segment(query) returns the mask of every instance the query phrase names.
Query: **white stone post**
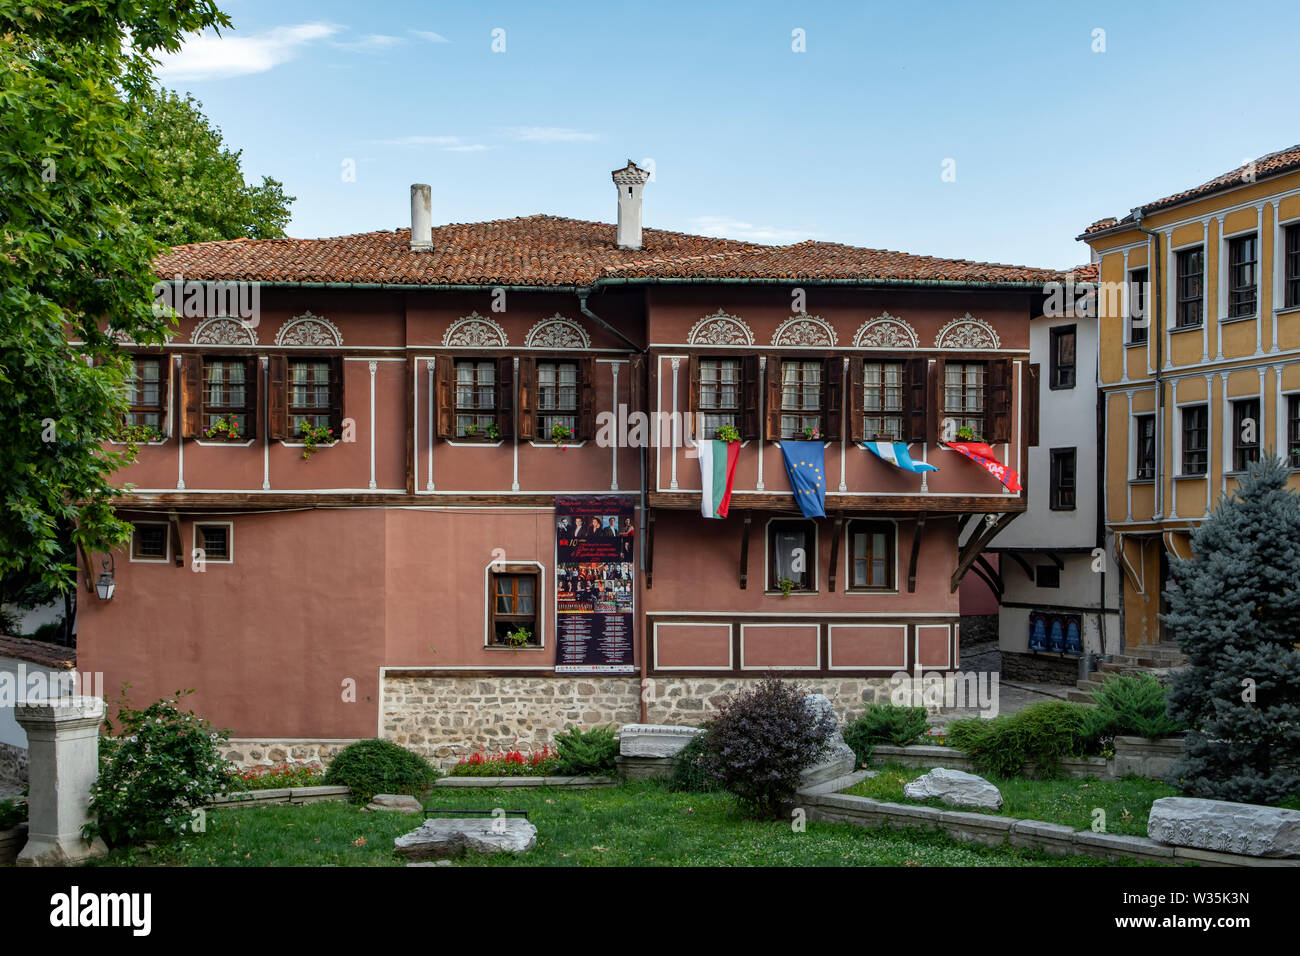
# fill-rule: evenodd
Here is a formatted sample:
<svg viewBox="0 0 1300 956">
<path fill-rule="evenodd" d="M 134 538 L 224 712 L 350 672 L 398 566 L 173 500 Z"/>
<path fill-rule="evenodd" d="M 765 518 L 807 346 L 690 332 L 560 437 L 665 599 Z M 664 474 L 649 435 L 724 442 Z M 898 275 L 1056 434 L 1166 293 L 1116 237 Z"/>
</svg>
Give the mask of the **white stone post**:
<svg viewBox="0 0 1300 956">
<path fill-rule="evenodd" d="M 98 728 L 104 714 L 104 700 L 94 697 L 73 697 L 50 700 L 18 703 L 15 718 L 27 734 L 29 751 L 28 841 L 16 860 L 18 866 L 58 866 L 76 864 L 88 858 L 107 854 L 103 840 L 85 841 L 81 828 L 89 819 L 90 791 L 98 775 Z"/>
</svg>

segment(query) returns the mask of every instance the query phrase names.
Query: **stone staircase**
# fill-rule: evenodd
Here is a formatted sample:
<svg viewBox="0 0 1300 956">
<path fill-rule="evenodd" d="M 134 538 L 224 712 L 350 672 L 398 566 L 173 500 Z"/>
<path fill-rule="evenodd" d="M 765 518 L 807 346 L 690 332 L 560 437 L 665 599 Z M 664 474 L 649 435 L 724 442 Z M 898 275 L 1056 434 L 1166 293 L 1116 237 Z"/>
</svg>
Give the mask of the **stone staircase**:
<svg viewBox="0 0 1300 956">
<path fill-rule="evenodd" d="M 1076 681 L 1076 688 L 1067 692 L 1067 699 L 1074 702 L 1092 703 L 1092 692 L 1101 688 L 1104 681 L 1115 675 L 1148 673 L 1165 682 L 1171 671 L 1186 664 L 1186 657 L 1177 645 L 1170 641 L 1127 648 L 1125 655 L 1116 655 L 1111 660 L 1102 663 L 1099 670 L 1090 675 L 1090 679 Z"/>
</svg>

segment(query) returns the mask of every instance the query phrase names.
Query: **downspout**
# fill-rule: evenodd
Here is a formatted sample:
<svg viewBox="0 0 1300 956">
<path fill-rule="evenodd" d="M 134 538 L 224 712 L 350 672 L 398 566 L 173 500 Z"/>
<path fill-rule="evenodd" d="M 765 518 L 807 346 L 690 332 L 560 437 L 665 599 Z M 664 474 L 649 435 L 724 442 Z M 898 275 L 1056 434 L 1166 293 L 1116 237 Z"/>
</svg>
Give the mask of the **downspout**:
<svg viewBox="0 0 1300 956">
<path fill-rule="evenodd" d="M 644 443 L 639 451 L 639 499 L 638 520 L 639 564 L 644 573 L 646 557 L 646 536 L 648 499 L 647 494 L 648 450 Z M 648 344 L 644 347 L 639 346 L 613 326 L 590 310 L 587 303 L 590 288 L 578 289 L 579 311 L 586 317 L 628 345 L 631 350 L 644 356 L 648 356 Z M 648 723 L 648 713 L 646 687 L 647 673 L 647 654 L 646 627 L 643 596 L 641 611 L 643 617 L 641 629 L 642 636 L 640 678 L 640 723 Z M 614 399 L 615 429 L 615 442 L 618 442 L 617 425 L 617 395 Z M 629 374 L 629 384 L 633 390 L 636 386 Z M 649 369 L 646 363 L 643 372 Z"/>
</svg>

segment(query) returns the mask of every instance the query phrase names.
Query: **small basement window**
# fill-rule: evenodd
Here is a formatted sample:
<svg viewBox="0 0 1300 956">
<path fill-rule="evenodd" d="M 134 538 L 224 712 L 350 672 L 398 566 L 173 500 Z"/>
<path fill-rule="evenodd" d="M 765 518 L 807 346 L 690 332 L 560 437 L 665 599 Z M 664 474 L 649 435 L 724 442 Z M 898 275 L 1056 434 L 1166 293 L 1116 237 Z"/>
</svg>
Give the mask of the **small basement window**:
<svg viewBox="0 0 1300 956">
<path fill-rule="evenodd" d="M 155 522 L 135 522 L 132 526 L 131 548 L 130 555 L 133 562 L 155 562 L 162 563 L 170 560 L 170 540 L 167 524 Z"/>
<path fill-rule="evenodd" d="M 1048 565 L 1038 565 L 1036 569 L 1036 583 L 1039 588 L 1060 588 L 1060 569 L 1054 564 Z"/>
<path fill-rule="evenodd" d="M 195 523 L 194 548 L 202 550 L 202 557 L 205 562 L 229 563 L 233 562 L 232 539 L 232 525 L 228 523 Z"/>
</svg>

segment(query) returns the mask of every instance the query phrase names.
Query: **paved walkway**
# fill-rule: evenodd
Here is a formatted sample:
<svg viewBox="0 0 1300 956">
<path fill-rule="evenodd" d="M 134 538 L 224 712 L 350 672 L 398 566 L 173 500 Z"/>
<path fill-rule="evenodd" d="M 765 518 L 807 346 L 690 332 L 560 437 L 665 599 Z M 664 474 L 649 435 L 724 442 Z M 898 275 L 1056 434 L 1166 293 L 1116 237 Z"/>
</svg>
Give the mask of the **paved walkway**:
<svg viewBox="0 0 1300 956">
<path fill-rule="evenodd" d="M 999 673 L 998 696 L 998 714 L 1014 713 L 1035 702 L 1054 699 L 1065 700 L 1069 690 L 1075 689 L 1073 685 L 1042 684 L 1006 681 L 1001 679 L 1001 656 L 996 640 L 961 648 L 960 671 L 967 673 Z M 951 708 L 930 716 L 927 720 L 933 728 L 945 726 L 951 721 L 971 717 L 993 715 L 976 708 Z M 985 686 L 981 678 L 981 688 Z"/>
</svg>

